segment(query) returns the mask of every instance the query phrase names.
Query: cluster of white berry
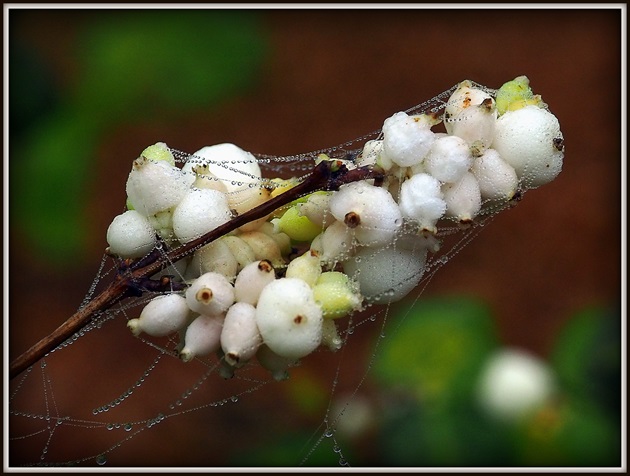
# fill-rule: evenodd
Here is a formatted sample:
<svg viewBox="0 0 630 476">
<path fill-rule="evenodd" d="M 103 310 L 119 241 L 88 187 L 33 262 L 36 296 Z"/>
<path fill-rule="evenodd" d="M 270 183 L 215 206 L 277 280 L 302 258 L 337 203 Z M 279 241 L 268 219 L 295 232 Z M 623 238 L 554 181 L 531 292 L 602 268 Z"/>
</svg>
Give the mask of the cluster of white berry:
<svg viewBox="0 0 630 476">
<path fill-rule="evenodd" d="M 254 357 L 278 379 L 286 377 L 289 365 L 323 345 L 335 350 L 342 344 L 334 321 L 372 302 L 388 303 L 400 300 L 419 284 L 426 266 L 428 253 L 439 249 L 438 226 L 443 220 L 467 225 L 486 210 L 507 205 L 519 192 L 551 182 L 562 169 L 563 141 L 557 120 L 538 96 L 533 95 L 526 76 L 508 82 L 493 95 L 468 81 L 461 82 L 449 99 L 441 115 L 397 113 L 384 121 L 381 138 L 368 141 L 356 159 L 345 161 L 348 169 L 366 166 L 384 171 L 385 180 L 362 180 L 342 185 L 338 191 L 311 193 L 262 218 L 249 223 L 195 251 L 191 257 L 173 264 L 172 274 L 183 277 L 187 290 L 154 297 L 128 325 L 133 332 L 159 336 L 181 333 L 179 352 L 182 360 L 219 352 L 226 377 Z M 201 148 L 179 169 L 170 148 L 159 142 L 145 150 L 134 163 L 127 182 L 128 210 L 114 219 L 107 232 L 110 253 L 126 258 L 141 258 L 162 242 L 171 248 L 188 243 L 297 184 L 297 180 L 264 179 L 255 156 L 230 143 Z M 435 132 L 432 128 L 443 121 L 446 132 Z M 323 154 L 316 160 L 331 160 Z M 295 253 L 297 243 L 303 252 Z"/>
</svg>

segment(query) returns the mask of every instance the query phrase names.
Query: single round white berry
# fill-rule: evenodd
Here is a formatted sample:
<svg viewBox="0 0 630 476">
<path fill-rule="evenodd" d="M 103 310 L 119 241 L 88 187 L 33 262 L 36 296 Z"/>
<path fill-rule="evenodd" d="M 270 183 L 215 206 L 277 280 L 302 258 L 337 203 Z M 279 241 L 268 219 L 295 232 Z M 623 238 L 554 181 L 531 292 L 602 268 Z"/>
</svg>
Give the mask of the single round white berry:
<svg viewBox="0 0 630 476">
<path fill-rule="evenodd" d="M 399 202 L 400 209 L 404 217 L 417 223 L 421 229 L 427 230 L 431 232 L 436 232 L 436 222 L 445 214 L 446 208 L 446 203 L 443 199 L 443 195 L 440 182 L 431 175 L 422 173 L 413 175 L 410 179 L 403 182 L 400 189 Z"/>
<path fill-rule="evenodd" d="M 230 365 L 234 367 L 240 367 L 254 356 L 258 348 L 262 343 L 262 338 L 258 330 L 256 322 L 256 308 L 250 304 L 243 302 L 238 302 L 231 306 L 226 315 L 224 321 L 220 339 L 225 361 Z"/>
<path fill-rule="evenodd" d="M 479 402 L 486 411 L 497 418 L 512 421 L 525 417 L 547 402 L 555 394 L 556 388 L 555 378 L 549 366 L 543 361 L 531 354 L 521 350 L 507 348 L 497 352 L 486 362 L 482 371 L 478 386 L 478 394 Z"/>
<path fill-rule="evenodd" d="M 462 138 L 455 136 L 445 136 L 434 141 L 423 163 L 425 168 L 426 172 L 434 177 L 439 181 L 451 183 L 457 182 L 470 168 L 473 162 L 473 158 L 469 146 Z"/>
<path fill-rule="evenodd" d="M 353 231 L 355 237 L 360 244 L 377 246 L 390 243 L 402 225 L 402 215 L 398 206 L 390 193 L 385 189 L 371 185 L 365 181 L 360 181 L 341 186 L 339 190 L 334 193 L 330 201 L 330 208 L 333 216 Z"/>
<path fill-rule="evenodd" d="M 156 241 L 156 233 L 146 217 L 135 210 L 129 210 L 114 218 L 107 231 L 107 240 L 110 252 L 123 258 L 137 258 L 143 256 L 154 248 Z"/>
<path fill-rule="evenodd" d="M 154 161 L 141 157 L 133 161 L 133 165 L 126 184 L 126 188 L 128 199 L 134 209 L 145 216 L 149 216 L 176 206 L 181 201 L 188 191 L 191 183 L 188 177 L 178 168 L 163 160 Z"/>
<path fill-rule="evenodd" d="M 355 256 L 344 261 L 343 268 L 346 274 L 358 283 L 361 295 L 369 302 L 390 303 L 398 301 L 404 297 L 416 287 L 424 275 L 427 251 L 426 246 L 421 246 L 416 249 L 408 249 L 398 246 L 377 249 L 371 248 L 364 248 L 357 252 Z"/>
<path fill-rule="evenodd" d="M 183 198 L 173 212 L 173 229 L 176 236 L 183 243 L 187 243 L 195 239 L 225 223 L 231 219 L 231 214 L 225 194 L 213 189 L 191 189 Z"/>
<path fill-rule="evenodd" d="M 407 167 L 421 162 L 435 139 L 434 134 L 430 129 L 431 123 L 422 119 L 421 116 L 410 116 L 403 112 L 398 112 L 384 121 L 382 129 L 383 135 L 383 147 L 381 155 L 398 165 L 403 167 Z"/>
<path fill-rule="evenodd" d="M 496 149 L 502 158 L 515 169 L 517 175 L 526 188 L 536 188 L 549 182 L 556 178 L 562 168 L 564 154 L 563 137 L 557 118 L 546 109 L 531 105 L 520 109 L 506 112 L 497 121 L 495 137 L 492 148 Z"/>
<path fill-rule="evenodd" d="M 487 149 L 484 154 L 474 159 L 471 171 L 478 181 L 482 199 L 506 201 L 511 199 L 517 191 L 518 185 L 518 178 L 513 167 L 503 160 L 495 149 Z"/>
<path fill-rule="evenodd" d="M 477 215 L 481 208 L 481 195 L 479 185 L 474 175 L 470 172 L 467 172 L 457 183 L 448 183 L 443 185 L 442 189 L 447 207 L 446 212 L 446 216 L 454 218 L 463 224 L 470 223 Z"/>
<path fill-rule="evenodd" d="M 264 342 L 275 353 L 283 357 L 291 359 L 298 359 L 309 354 L 320 345 L 322 334 L 322 310 L 315 302 L 312 290 L 306 282 L 295 278 L 282 278 L 269 283 L 263 290 L 259 298 L 256 310 L 256 321 Z"/>
<path fill-rule="evenodd" d="M 127 324 L 132 333 L 136 336 L 143 332 L 151 336 L 160 337 L 169 335 L 185 327 L 187 323 L 190 311 L 187 305 L 185 298 L 178 294 L 172 293 L 170 294 L 157 296 L 147 303 L 141 312 L 139 318 L 129 320 Z"/>
<path fill-rule="evenodd" d="M 210 316 L 200 315 L 194 319 L 186 329 L 184 341 L 184 346 L 179 354 L 180 358 L 186 363 L 196 357 L 205 356 L 220 350 L 220 341 L 224 319 L 223 315 Z"/>
<path fill-rule="evenodd" d="M 188 307 L 193 311 L 200 314 L 211 315 L 217 315 L 224 314 L 233 303 L 235 299 L 233 287 L 225 276 L 216 272 L 210 272 L 202 275 L 193 282 L 187 290 L 185 294 Z"/>
<path fill-rule="evenodd" d="M 264 287 L 272 281 L 276 279 L 274 269 L 270 261 L 266 260 L 262 260 L 252 262 L 243 268 L 237 275 L 234 285 L 235 300 L 238 302 L 244 302 L 254 306 L 257 304 L 261 292 Z"/>
</svg>

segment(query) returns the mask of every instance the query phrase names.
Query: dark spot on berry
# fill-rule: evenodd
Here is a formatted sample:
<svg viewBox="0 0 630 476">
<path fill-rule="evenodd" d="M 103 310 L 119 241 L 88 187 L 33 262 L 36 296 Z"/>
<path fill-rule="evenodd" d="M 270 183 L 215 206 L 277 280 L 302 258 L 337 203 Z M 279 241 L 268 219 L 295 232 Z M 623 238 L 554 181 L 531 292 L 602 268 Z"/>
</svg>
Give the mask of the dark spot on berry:
<svg viewBox="0 0 630 476">
<path fill-rule="evenodd" d="M 360 215 L 354 212 L 349 212 L 345 215 L 344 219 L 344 223 L 350 228 L 355 228 L 360 225 L 361 222 Z"/>
</svg>

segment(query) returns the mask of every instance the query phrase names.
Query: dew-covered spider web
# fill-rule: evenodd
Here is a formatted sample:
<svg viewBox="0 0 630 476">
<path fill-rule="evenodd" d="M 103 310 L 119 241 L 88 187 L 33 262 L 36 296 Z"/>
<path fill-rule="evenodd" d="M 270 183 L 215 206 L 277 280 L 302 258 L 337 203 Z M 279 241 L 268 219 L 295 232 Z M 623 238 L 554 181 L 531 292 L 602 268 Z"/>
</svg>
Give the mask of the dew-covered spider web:
<svg viewBox="0 0 630 476">
<path fill-rule="evenodd" d="M 220 355 L 214 354 L 183 362 L 178 356 L 179 334 L 166 337 L 132 336 L 126 325 L 154 295 L 145 292 L 142 296 L 127 298 L 93 317 L 88 324 L 8 383 L 8 463 L 11 467 L 34 466 L 129 467 L 207 467 L 264 465 L 270 459 L 256 459 L 256 449 L 293 433 L 292 451 L 275 456 L 282 466 L 345 465 L 362 464 L 349 454 L 338 429 L 352 427 L 365 394 L 372 384 L 369 377 L 382 343 L 397 329 L 389 323 L 393 305 L 381 304 L 378 297 L 350 316 L 336 320 L 341 345 L 337 352 L 321 347 L 288 369 L 289 380 L 278 381 L 253 359 L 229 376 Z M 440 222 L 436 237 L 441 245 L 429 253 L 423 275 L 408 301 L 410 307 L 419 300 L 435 274 L 472 241 L 496 214 L 514 204 L 495 205 L 486 203 L 474 221 L 466 226 L 447 220 Z M 351 163 L 359 158 L 364 142 L 381 137 L 379 130 L 334 147 L 287 157 L 257 154 L 264 178 L 305 178 L 314 167 L 316 157 L 322 154 Z M 106 287 L 120 271 L 120 260 L 105 253 L 81 307 L 86 305 Z M 455 87 L 405 112 L 410 114 L 441 113 Z M 188 278 L 173 262 L 160 273 L 173 275 L 177 282 Z M 171 149 L 179 165 L 191 159 L 189 153 Z M 159 243 L 162 258 L 167 259 L 168 244 Z M 243 175 L 242 180 L 260 186 L 259 179 Z M 299 427 L 301 432 L 289 433 L 286 429 Z M 295 246 L 294 255 L 305 251 Z M 398 246 L 395 239 L 389 246 Z"/>
</svg>

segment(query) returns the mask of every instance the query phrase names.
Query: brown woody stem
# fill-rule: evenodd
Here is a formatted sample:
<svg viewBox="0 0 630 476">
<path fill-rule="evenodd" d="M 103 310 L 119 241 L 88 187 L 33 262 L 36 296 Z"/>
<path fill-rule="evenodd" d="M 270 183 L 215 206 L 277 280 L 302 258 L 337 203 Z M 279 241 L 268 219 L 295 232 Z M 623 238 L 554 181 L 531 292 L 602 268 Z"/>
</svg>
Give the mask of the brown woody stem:
<svg viewBox="0 0 630 476">
<path fill-rule="evenodd" d="M 298 198 L 319 190 L 337 190 L 341 185 L 370 178 L 382 179 L 382 173 L 370 167 L 361 167 L 350 170 L 336 161 L 322 161 L 313 169 L 312 173 L 296 186 L 260 205 L 236 217 L 199 238 L 167 252 L 156 249 L 147 256 L 128 265 L 122 265 L 113 282 L 105 289 L 75 313 L 53 332 L 39 341 L 10 364 L 9 378 L 12 379 L 37 362 L 48 353 L 90 322 L 96 316 L 127 297 L 141 295 L 143 291 L 167 291 L 172 284 L 169 279 L 163 279 L 158 282 L 148 278 L 169 265 L 191 254 L 196 250 L 250 222 L 269 215 L 274 211 Z"/>
</svg>

